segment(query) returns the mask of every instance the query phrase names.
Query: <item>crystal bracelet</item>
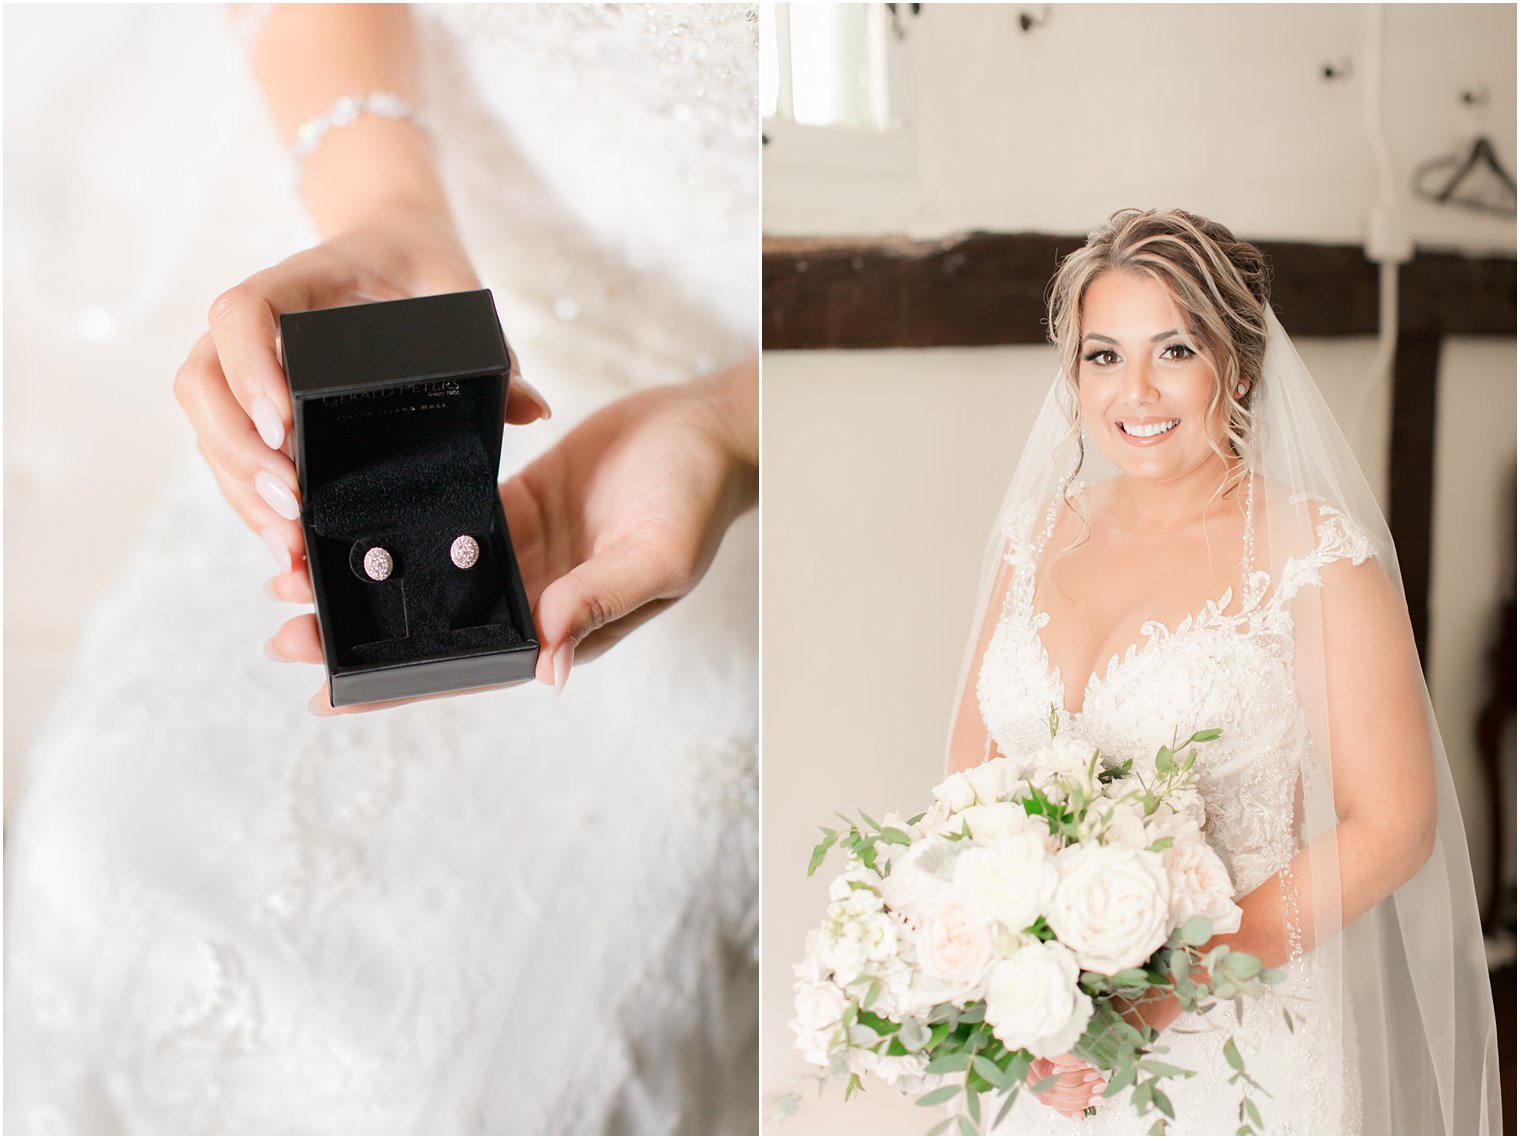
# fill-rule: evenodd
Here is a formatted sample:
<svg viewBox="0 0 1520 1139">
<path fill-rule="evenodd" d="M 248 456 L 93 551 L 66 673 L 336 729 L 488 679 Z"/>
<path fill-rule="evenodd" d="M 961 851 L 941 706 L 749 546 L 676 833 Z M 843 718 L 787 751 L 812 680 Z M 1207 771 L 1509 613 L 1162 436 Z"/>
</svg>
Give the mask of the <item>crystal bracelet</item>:
<svg viewBox="0 0 1520 1139">
<path fill-rule="evenodd" d="M 421 112 L 391 92 L 375 91 L 365 96 L 340 96 L 325 114 L 302 123 L 297 129 L 292 153 L 298 164 L 314 151 L 328 132 L 353 122 L 362 114 L 369 114 L 384 118 L 409 122 L 432 141 L 432 132 Z"/>
</svg>

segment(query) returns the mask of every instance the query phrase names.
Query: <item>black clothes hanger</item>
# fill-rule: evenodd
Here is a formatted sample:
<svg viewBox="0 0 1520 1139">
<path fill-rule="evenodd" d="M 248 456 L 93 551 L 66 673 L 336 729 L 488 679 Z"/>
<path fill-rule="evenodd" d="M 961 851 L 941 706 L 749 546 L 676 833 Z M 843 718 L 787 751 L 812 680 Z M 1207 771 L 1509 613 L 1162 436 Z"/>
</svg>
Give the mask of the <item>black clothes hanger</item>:
<svg viewBox="0 0 1520 1139">
<path fill-rule="evenodd" d="M 1504 216 L 1513 216 L 1516 211 L 1516 180 L 1504 167 L 1488 137 L 1479 134 L 1466 157 L 1437 158 L 1421 164 L 1415 171 L 1414 191 L 1419 197 L 1442 204 L 1462 207 Z"/>
</svg>

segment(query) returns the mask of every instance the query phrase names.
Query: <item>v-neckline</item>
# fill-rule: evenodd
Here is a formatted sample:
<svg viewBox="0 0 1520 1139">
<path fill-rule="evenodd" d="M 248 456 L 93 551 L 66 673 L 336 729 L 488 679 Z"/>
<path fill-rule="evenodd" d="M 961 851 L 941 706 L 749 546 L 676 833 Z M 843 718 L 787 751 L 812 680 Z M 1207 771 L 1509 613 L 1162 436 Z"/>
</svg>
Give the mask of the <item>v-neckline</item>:
<svg viewBox="0 0 1520 1139">
<path fill-rule="evenodd" d="M 1216 601 L 1205 603 L 1198 612 L 1185 615 L 1174 628 L 1156 619 L 1147 619 L 1139 625 L 1142 636 L 1147 628 L 1154 626 L 1153 631 L 1142 640 L 1134 641 L 1120 653 L 1113 654 L 1105 666 L 1100 655 L 1093 661 L 1098 667 L 1090 671 L 1081 689 L 1081 706 L 1074 711 L 1066 706 L 1069 692 L 1064 673 L 1060 666 L 1053 664 L 1048 648 L 1040 634 L 1040 629 L 1051 623 L 1051 614 L 1046 610 L 1034 610 L 1034 573 L 1032 565 L 1028 594 L 1029 629 L 1040 658 L 1043 673 L 1056 689 L 1058 711 L 1071 723 L 1085 713 L 1096 690 L 1109 683 L 1122 666 L 1137 659 L 1164 640 L 1169 640 L 1204 626 L 1210 614 L 1221 615 L 1233 599 L 1234 586 L 1228 586 Z"/>
</svg>

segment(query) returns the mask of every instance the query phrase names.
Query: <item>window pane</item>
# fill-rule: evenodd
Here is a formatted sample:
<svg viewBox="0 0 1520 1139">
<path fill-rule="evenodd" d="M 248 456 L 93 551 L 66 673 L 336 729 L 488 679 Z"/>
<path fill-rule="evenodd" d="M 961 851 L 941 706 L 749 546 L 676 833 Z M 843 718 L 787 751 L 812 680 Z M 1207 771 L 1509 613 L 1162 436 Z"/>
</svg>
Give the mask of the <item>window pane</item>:
<svg viewBox="0 0 1520 1139">
<path fill-rule="evenodd" d="M 794 118 L 801 123 L 869 129 L 874 125 L 872 116 L 867 6 L 858 4 L 795 4 L 789 5 L 792 91 Z"/>
</svg>

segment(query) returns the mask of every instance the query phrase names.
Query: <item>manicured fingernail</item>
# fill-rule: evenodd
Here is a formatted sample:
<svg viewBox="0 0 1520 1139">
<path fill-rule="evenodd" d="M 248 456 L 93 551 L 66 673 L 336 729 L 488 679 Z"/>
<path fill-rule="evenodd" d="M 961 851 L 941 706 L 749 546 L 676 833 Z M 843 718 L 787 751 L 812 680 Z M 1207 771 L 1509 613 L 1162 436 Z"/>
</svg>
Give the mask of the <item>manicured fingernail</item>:
<svg viewBox="0 0 1520 1139">
<path fill-rule="evenodd" d="M 253 399 L 250 409 L 250 415 L 263 441 L 272 449 L 279 450 L 284 440 L 285 428 L 278 410 L 272 400 L 262 394 Z"/>
<path fill-rule="evenodd" d="M 553 657 L 555 693 L 557 697 L 563 690 L 573 661 L 573 643 L 566 641 L 556 651 Z"/>
<path fill-rule="evenodd" d="M 279 530 L 273 527 L 269 527 L 260 531 L 260 535 L 282 572 L 289 572 L 293 566 L 290 552 Z"/>
<path fill-rule="evenodd" d="M 552 410 L 544 396 L 531 384 L 518 374 L 513 377 L 512 382 L 534 403 L 540 408 L 540 419 L 547 420 L 552 417 Z"/>
<path fill-rule="evenodd" d="M 275 646 L 274 639 L 272 638 L 264 644 L 263 649 L 264 655 L 270 660 L 283 663 L 289 663 L 291 659 L 281 654 Z"/>
<path fill-rule="evenodd" d="M 290 520 L 297 520 L 300 515 L 299 505 L 294 495 L 286 484 L 269 473 L 261 471 L 254 477 L 253 486 L 261 496 L 280 516 Z"/>
</svg>

